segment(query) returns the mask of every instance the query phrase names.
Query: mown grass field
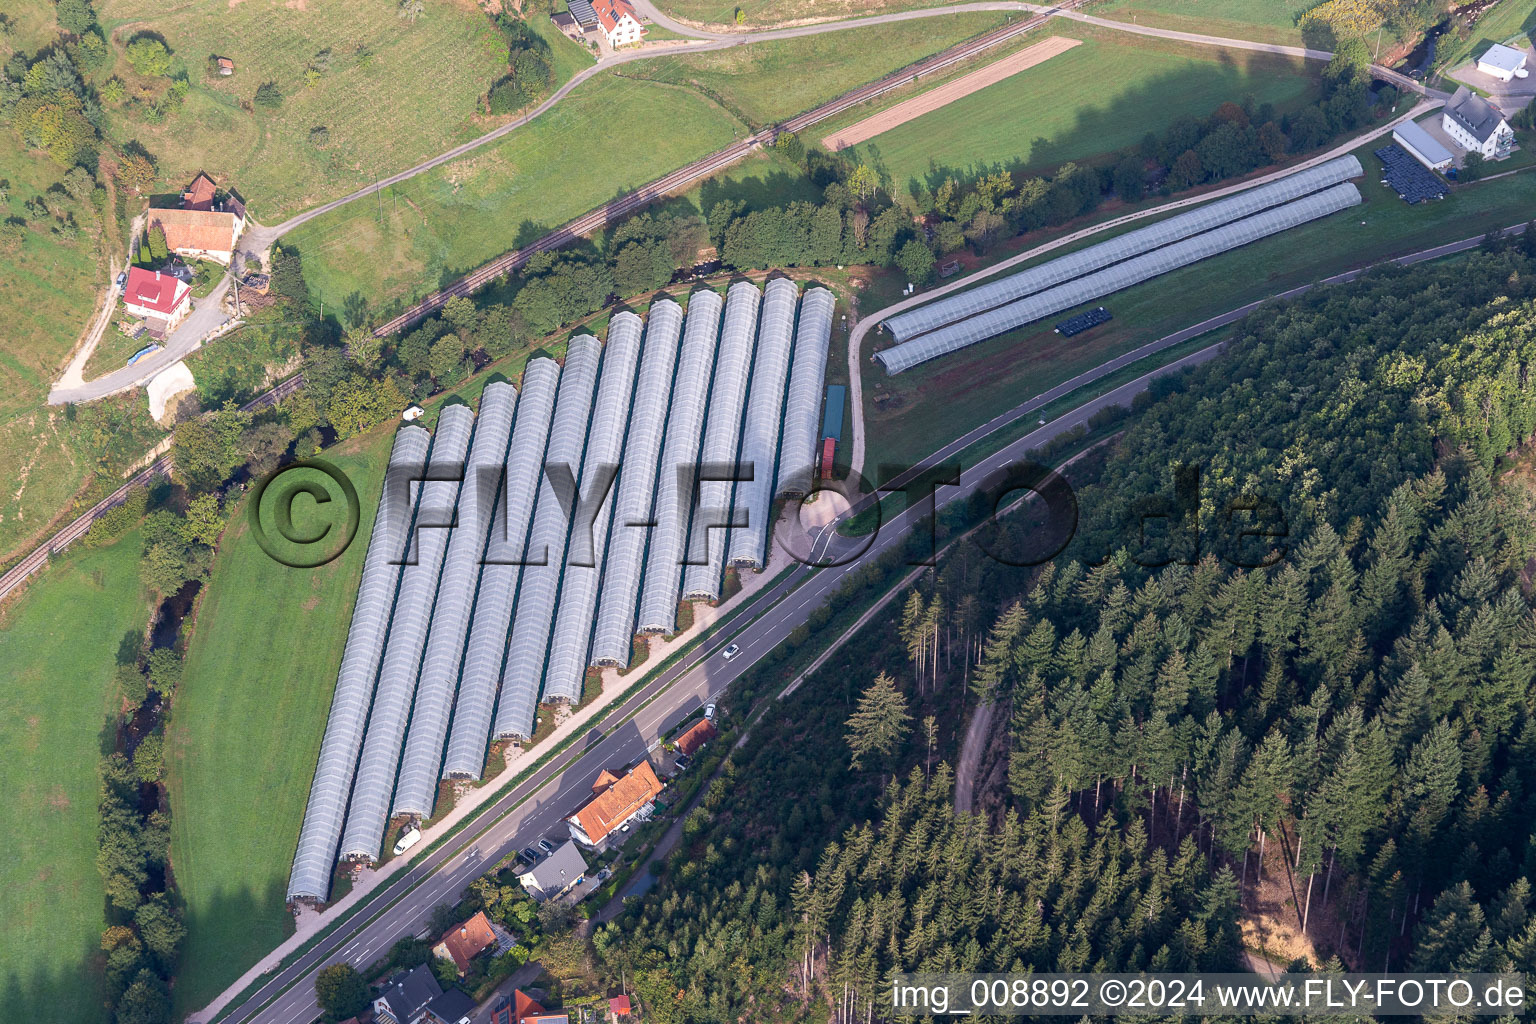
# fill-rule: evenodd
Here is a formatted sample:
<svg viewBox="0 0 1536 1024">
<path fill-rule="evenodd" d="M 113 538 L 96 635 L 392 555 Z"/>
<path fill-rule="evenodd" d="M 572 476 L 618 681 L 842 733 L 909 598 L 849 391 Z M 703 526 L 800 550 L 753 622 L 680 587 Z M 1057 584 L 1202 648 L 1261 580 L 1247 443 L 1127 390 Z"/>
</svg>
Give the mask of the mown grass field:
<svg viewBox="0 0 1536 1024">
<path fill-rule="evenodd" d="M 1304 39 L 1297 20 L 1304 11 L 1316 5 L 1316 0 L 1296 0 L 1292 3 L 1269 0 L 1108 0 L 1092 9 L 1093 14 L 1156 27 L 1265 42 L 1301 45 Z"/>
<path fill-rule="evenodd" d="M 339 559 L 317 569 L 292 569 L 273 561 L 251 536 L 245 505 L 238 506 L 220 545 L 209 584 L 201 600 L 167 739 L 168 785 L 173 816 L 172 856 L 180 894 L 186 905 L 188 934 L 175 991 L 178 1014 L 197 1009 L 293 931 L 285 905 L 285 888 L 339 665 L 393 432 L 387 425 L 326 454 L 357 485 L 362 511 L 359 533 Z"/>
<path fill-rule="evenodd" d="M 310 292 L 317 302 L 339 303 L 354 291 L 366 297 L 375 311 L 397 309 L 496 256 L 521 245 L 619 195 L 713 151 L 746 134 L 742 125 L 720 106 L 685 88 L 602 75 L 585 83 L 539 119 L 493 144 L 386 191 L 379 201 L 356 203 L 304 225 L 284 240 L 301 251 Z"/>
<path fill-rule="evenodd" d="M 116 700 L 114 676 L 120 644 L 128 637 L 136 651 L 151 610 L 136 573 L 141 542 L 136 531 L 103 549 L 75 548 L 61 557 L 0 615 L 0 678 L 5 681 L 4 711 L 0 715 L 0 780 L 9 800 L 9 850 L 0 874 L 0 911 L 6 923 L 6 940 L 0 944 L 0 974 L 4 974 L 8 1018 L 20 1021 L 98 1022 L 106 1020 L 98 958 L 104 921 L 104 891 L 96 866 L 99 783 L 97 767 Z"/>
<path fill-rule="evenodd" d="M 1316 96 L 1317 81 L 1303 62 L 1267 55 L 1169 43 L 1071 24 L 1061 34 L 1084 41 L 1076 48 L 884 133 L 847 152 L 881 169 L 898 193 L 905 193 L 911 182 L 924 181 L 936 188 L 947 175 L 966 178 L 1000 167 L 1040 173 L 1068 161 L 1082 161 L 1138 143 L 1148 131 L 1160 132 L 1180 116 L 1205 117 L 1223 101 L 1241 101 L 1246 95 L 1284 110 L 1300 106 Z M 868 116 L 878 107 L 870 106 L 851 111 L 816 128 L 817 138 Z"/>
<path fill-rule="evenodd" d="M 346 193 L 488 131 L 504 119 L 478 115 L 478 100 L 505 71 L 506 44 L 487 16 L 470 4 L 427 0 L 425 14 L 413 23 L 398 17 L 392 0 L 238 0 L 234 3 L 164 5 L 145 0 L 105 0 L 99 14 L 119 45 L 142 30 L 160 34 L 186 67 L 194 87 L 182 107 L 156 127 L 134 114 L 114 119 L 116 141 L 138 140 L 157 156 L 162 180 L 176 188 L 202 169 L 246 198 L 257 221 L 271 225 L 298 211 Z M 549 38 L 559 73 L 568 76 L 583 57 L 574 45 L 551 30 L 544 12 L 533 10 L 529 22 Z M 277 110 L 252 104 L 258 86 L 273 81 L 286 98 Z M 234 59 L 234 76 L 209 78 L 203 70 L 210 54 Z M 329 68 L 309 83 L 307 72 L 329 50 Z M 311 142 L 311 131 L 320 126 L 328 131 L 323 146 Z M 132 78 L 125 60 L 119 59 L 113 73 Z"/>
<path fill-rule="evenodd" d="M 695 87 L 718 101 L 755 128 L 799 113 L 961 41 L 1003 24 L 1001 12 L 964 14 L 881 25 L 867 28 L 750 45 L 726 50 L 633 63 L 622 70 L 622 75 Z"/>
<path fill-rule="evenodd" d="M 1442 202 L 1409 207 L 1379 183 L 1380 166 L 1367 145 L 1355 152 L 1367 171 L 1359 187 L 1366 202 L 1358 207 L 1174 272 L 1084 305 L 1106 305 L 1115 320 L 1069 340 L 1053 334 L 1052 325 L 1080 310 L 1071 310 L 891 377 L 865 359 L 866 466 L 918 458 L 998 414 L 1110 358 L 1227 310 L 1354 267 L 1469 237 L 1522 221 L 1536 203 L 1536 173 L 1528 172 L 1464 187 Z M 872 403 L 878 386 L 899 398 L 883 408 Z M 864 341 L 865 354 L 891 339 L 870 335 Z"/>
</svg>

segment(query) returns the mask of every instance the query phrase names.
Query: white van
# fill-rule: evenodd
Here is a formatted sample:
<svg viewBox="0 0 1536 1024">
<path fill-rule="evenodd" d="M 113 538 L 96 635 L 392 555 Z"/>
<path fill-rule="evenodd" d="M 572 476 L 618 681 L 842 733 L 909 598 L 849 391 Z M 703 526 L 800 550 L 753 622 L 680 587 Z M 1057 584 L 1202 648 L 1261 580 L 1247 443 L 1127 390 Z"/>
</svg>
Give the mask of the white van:
<svg viewBox="0 0 1536 1024">
<path fill-rule="evenodd" d="M 393 848 L 393 855 L 399 856 L 413 847 L 421 840 L 422 834 L 419 828 L 413 827 L 402 834 Z"/>
</svg>

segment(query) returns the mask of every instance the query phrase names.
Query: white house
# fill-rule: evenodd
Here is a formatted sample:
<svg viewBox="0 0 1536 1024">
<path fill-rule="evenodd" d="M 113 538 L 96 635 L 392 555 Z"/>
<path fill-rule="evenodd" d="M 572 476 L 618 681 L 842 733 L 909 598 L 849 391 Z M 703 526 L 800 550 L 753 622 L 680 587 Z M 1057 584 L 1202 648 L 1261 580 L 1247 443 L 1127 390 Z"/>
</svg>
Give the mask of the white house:
<svg viewBox="0 0 1536 1024">
<path fill-rule="evenodd" d="M 1410 121 L 1405 121 L 1393 130 L 1393 138 L 1402 148 L 1422 164 L 1433 171 L 1443 171 L 1453 163 L 1454 156 L 1449 150 L 1417 123 Z"/>
<path fill-rule="evenodd" d="M 1506 83 L 1517 77 L 1524 78 L 1529 74 L 1526 69 L 1527 55 L 1521 50 L 1501 44 L 1493 44 L 1477 61 L 1477 70 Z"/>
<path fill-rule="evenodd" d="M 123 300 L 126 311 L 145 320 L 152 333 L 162 337 L 180 323 L 190 311 L 190 286 L 174 275 L 132 266 L 124 283 Z"/>
<path fill-rule="evenodd" d="M 586 872 L 587 866 L 575 842 L 568 840 L 545 859 L 518 876 L 519 882 L 536 901 L 541 902 L 564 894 L 583 880 Z"/>
<path fill-rule="evenodd" d="M 593 0 L 592 6 L 596 14 L 599 25 L 610 45 L 615 48 L 629 44 L 641 42 L 645 33 L 634 8 L 628 0 Z"/>
<path fill-rule="evenodd" d="M 1442 123 L 1445 131 L 1454 142 L 1469 152 L 1476 152 L 1489 159 L 1496 159 L 1507 156 L 1514 139 L 1514 134 L 1500 110 L 1465 86 L 1461 86 L 1444 108 Z"/>
</svg>

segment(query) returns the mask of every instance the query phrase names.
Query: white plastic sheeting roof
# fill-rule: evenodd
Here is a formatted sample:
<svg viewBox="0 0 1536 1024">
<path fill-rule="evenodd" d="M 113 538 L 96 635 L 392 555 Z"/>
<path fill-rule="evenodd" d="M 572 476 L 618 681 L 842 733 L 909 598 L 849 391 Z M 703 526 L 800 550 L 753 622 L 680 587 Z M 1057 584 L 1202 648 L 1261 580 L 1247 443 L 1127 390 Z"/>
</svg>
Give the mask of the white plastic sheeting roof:
<svg viewBox="0 0 1536 1024">
<path fill-rule="evenodd" d="M 655 501 L 659 463 L 671 400 L 683 317 L 681 307 L 669 300 L 660 300 L 651 306 L 632 415 L 617 487 L 616 510 L 603 567 L 595 633 L 592 640 L 591 661 L 593 665 L 627 666 L 630 660 L 641 577 L 649 528 L 641 524 L 649 523 Z"/>
<path fill-rule="evenodd" d="M 480 572 L 480 564 L 490 523 L 490 507 L 495 499 L 496 476 L 504 467 L 518 394 L 510 383 L 495 380 L 484 388 L 458 505 L 458 524 L 450 536 L 399 773 L 392 813 L 430 816 L 434 808 L 445 741 L 464 654 L 465 639 Z"/>
<path fill-rule="evenodd" d="M 287 893 L 288 899 L 305 898 L 324 900 L 327 896 L 355 770 L 401 568 L 401 560 L 414 511 L 404 488 L 385 488 L 373 526 L 343 658 L 300 834 Z M 405 426 L 396 434 L 385 478 L 421 473 L 432 437 L 423 427 Z"/>
</svg>

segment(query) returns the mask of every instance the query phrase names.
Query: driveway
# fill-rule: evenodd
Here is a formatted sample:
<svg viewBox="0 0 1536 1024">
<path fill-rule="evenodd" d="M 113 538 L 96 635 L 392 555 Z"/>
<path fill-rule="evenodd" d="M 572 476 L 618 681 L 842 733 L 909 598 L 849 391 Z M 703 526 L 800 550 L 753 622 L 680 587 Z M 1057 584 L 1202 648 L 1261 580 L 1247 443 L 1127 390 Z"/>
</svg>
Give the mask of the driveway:
<svg viewBox="0 0 1536 1024">
<path fill-rule="evenodd" d="M 206 298 L 193 300 L 193 311 L 171 335 L 161 350 L 140 360 L 131 366 L 126 366 L 91 381 L 74 385 L 61 381 L 48 395 L 47 404 L 56 405 L 92 401 L 137 387 L 197 349 L 209 333 L 224 323 L 227 318 L 221 307 L 223 297 L 230 287 L 230 277 L 227 273 Z"/>
</svg>

